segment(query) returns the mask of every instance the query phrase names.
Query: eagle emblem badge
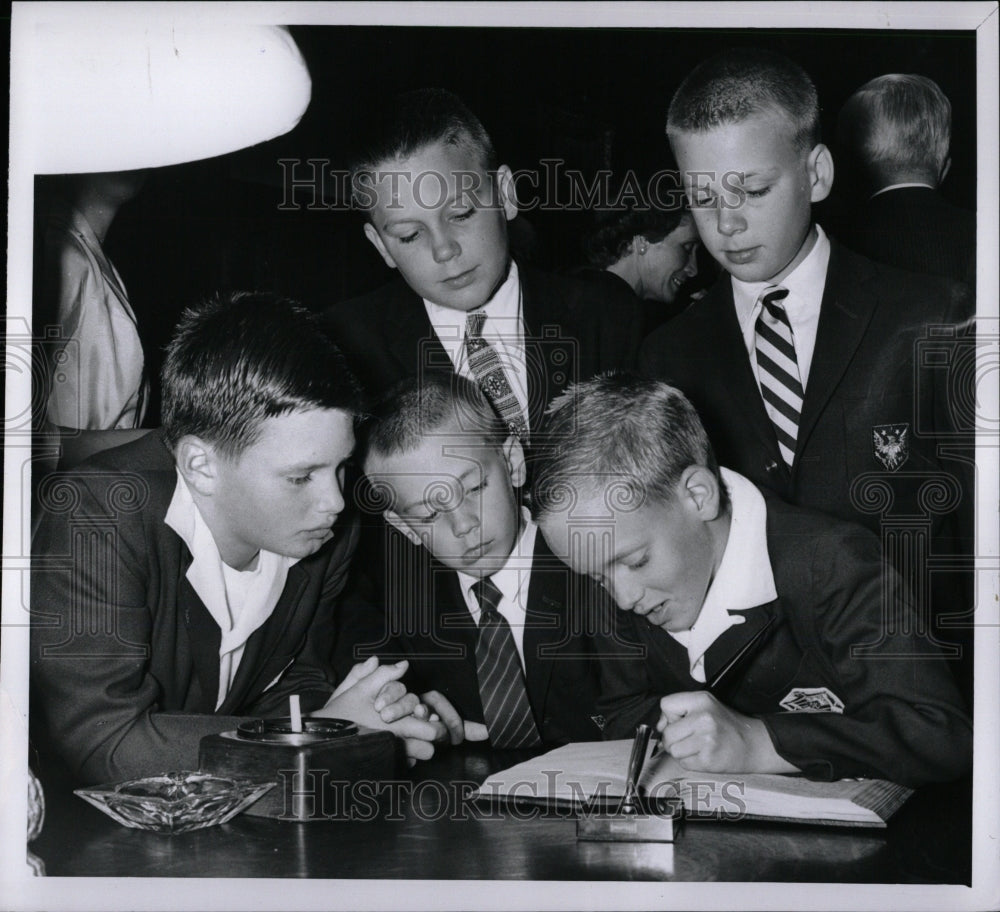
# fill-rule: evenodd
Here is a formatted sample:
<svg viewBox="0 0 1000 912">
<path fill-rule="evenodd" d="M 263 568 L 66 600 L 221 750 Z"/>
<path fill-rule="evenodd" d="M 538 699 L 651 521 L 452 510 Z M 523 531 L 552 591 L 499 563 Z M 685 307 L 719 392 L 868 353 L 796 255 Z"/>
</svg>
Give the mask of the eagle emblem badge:
<svg viewBox="0 0 1000 912">
<path fill-rule="evenodd" d="M 875 457 L 888 471 L 896 471 L 905 463 L 909 455 L 909 436 L 910 428 L 909 423 L 872 426 L 873 438 L 873 448 Z"/>
</svg>

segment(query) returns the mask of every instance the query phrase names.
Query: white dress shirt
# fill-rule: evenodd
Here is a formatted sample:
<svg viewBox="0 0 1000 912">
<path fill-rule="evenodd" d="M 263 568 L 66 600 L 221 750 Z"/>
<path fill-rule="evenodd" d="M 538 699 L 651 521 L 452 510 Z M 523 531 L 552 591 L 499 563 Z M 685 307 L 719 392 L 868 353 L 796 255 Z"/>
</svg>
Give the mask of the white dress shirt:
<svg viewBox="0 0 1000 912">
<path fill-rule="evenodd" d="M 722 467 L 721 474 L 731 499 L 731 524 L 725 550 L 695 624 L 688 631 L 668 632 L 688 650 L 690 676 L 705 684 L 704 656 L 711 645 L 731 626 L 744 623 L 745 619 L 739 612 L 773 601 L 777 594 L 767 546 L 766 529 L 766 505 L 763 495 L 749 480 L 735 472 Z"/>
<path fill-rule="evenodd" d="M 507 278 L 482 309 L 486 316 L 481 333 L 483 338 L 496 351 L 508 381 L 521 409 L 525 422 L 528 427 L 528 380 L 521 290 L 517 265 L 512 260 Z M 440 306 L 424 298 L 424 306 L 434 331 L 449 357 L 457 374 L 468 379 L 475 379 L 466 356 L 464 343 L 467 318 L 467 312 Z"/>
<path fill-rule="evenodd" d="M 812 249 L 802 262 L 778 284 L 787 289 L 789 294 L 782 302 L 791 324 L 801 385 L 806 388 L 814 349 L 831 248 L 829 240 L 820 226 L 816 224 L 817 238 Z M 761 310 L 760 297 L 763 290 L 775 283 L 769 282 L 743 282 L 732 277 L 734 303 L 737 317 L 755 378 L 760 383 L 755 351 L 756 322 Z"/>
<path fill-rule="evenodd" d="M 502 598 L 497 610 L 508 621 L 523 668 L 525 667 L 523 645 L 527 598 L 530 581 L 537 527 L 530 518 L 526 510 L 522 510 L 524 525 L 520 535 L 504 566 L 490 577 L 501 592 Z M 473 620 L 478 627 L 481 611 L 479 603 L 472 591 L 473 586 L 479 579 L 457 571 L 462 593 Z"/>
<path fill-rule="evenodd" d="M 289 568 L 299 560 L 261 549 L 253 567 L 248 570 L 240 571 L 226 565 L 222 559 L 213 536 L 197 506 L 185 481 L 178 471 L 175 490 L 164 520 L 186 544 L 193 558 L 185 576 L 221 630 L 219 685 L 216 708 L 222 705 L 238 669 L 247 640 L 271 615 L 283 591 Z"/>
</svg>

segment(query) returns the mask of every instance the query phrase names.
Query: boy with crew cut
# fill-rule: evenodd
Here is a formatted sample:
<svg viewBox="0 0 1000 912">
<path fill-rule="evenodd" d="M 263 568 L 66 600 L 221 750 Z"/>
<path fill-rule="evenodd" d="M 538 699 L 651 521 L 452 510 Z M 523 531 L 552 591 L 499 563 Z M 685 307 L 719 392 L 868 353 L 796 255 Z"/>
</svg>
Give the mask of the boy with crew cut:
<svg viewBox="0 0 1000 912">
<path fill-rule="evenodd" d="M 339 598 L 357 538 L 357 520 L 341 521 L 345 464 L 352 454 L 358 390 L 338 351 L 304 309 L 263 295 L 234 294 L 185 313 L 169 347 L 163 369 L 163 431 L 99 454 L 76 469 L 44 481 L 32 571 L 31 726 L 41 762 L 82 782 L 104 782 L 197 767 L 200 738 L 234 728 L 247 716 L 287 716 L 290 695 L 299 694 L 303 712 L 348 718 L 371 727 L 388 728 L 404 739 L 410 758 L 429 757 L 443 730 L 399 681 L 407 666 L 379 667 L 375 659 L 351 669 L 337 685 L 329 660 Z"/>
<path fill-rule="evenodd" d="M 547 402 L 569 382 L 604 369 L 633 366 L 641 339 L 641 309 L 628 292 L 609 294 L 581 280 L 546 274 L 511 258 L 506 224 L 518 214 L 511 168 L 499 162 L 490 137 L 479 120 L 455 95 L 442 89 L 426 88 L 403 93 L 373 113 L 377 120 L 364 130 L 351 169 L 353 204 L 365 215 L 364 234 L 399 279 L 369 294 L 337 305 L 327 313 L 351 365 L 367 389 L 376 395 L 401 378 L 441 370 L 477 381 L 502 419 L 525 444 L 537 429 Z"/>
<path fill-rule="evenodd" d="M 489 737 L 492 747 L 529 747 L 537 744 L 600 739 L 603 722 L 595 708 L 598 692 L 597 666 L 588 634 L 602 616 L 608 621 L 611 608 L 598 588 L 574 577 L 551 554 L 521 503 L 520 489 L 526 475 L 523 448 L 517 437 L 499 420 L 476 385 L 458 376 L 433 375 L 401 381 L 391 388 L 363 427 L 361 447 L 365 472 L 381 502 L 387 523 L 396 530 L 389 553 L 384 608 L 367 607 L 368 621 L 377 631 L 370 648 L 381 656 L 409 659 L 408 683 L 450 728 L 453 742 Z"/>
<path fill-rule="evenodd" d="M 862 258 L 829 239 L 812 217 L 812 206 L 830 194 L 834 172 L 832 156 L 820 138 L 818 94 L 807 74 L 791 60 L 759 48 L 725 51 L 699 65 L 684 80 L 671 101 L 666 130 L 682 174 L 701 241 L 726 272 L 701 302 L 646 338 L 639 358 L 642 373 L 674 384 L 689 397 L 703 421 L 720 461 L 792 503 L 857 522 L 887 535 L 887 556 L 913 589 L 928 650 L 943 644 L 971 698 L 971 626 L 961 627 L 972 608 L 970 574 L 973 551 L 973 373 L 960 368 L 974 341 L 970 290 L 949 280 L 903 272 Z M 930 572 L 932 562 L 948 572 Z M 947 613 L 951 623 L 934 623 Z"/>
<path fill-rule="evenodd" d="M 861 527 L 788 505 L 735 472 L 719 468 L 696 412 L 679 391 L 659 381 L 607 374 L 573 387 L 554 402 L 547 420 L 553 445 L 538 455 L 533 486 L 533 514 L 547 543 L 572 569 L 600 581 L 619 607 L 617 639 L 643 645 L 646 657 L 607 664 L 609 683 L 601 695 L 608 737 L 627 737 L 638 722 L 656 722 L 664 747 L 688 769 L 729 772 L 803 773 L 811 778 L 880 777 L 911 786 L 956 778 L 971 768 L 971 724 L 945 666 L 915 646 L 911 625 L 887 628 L 880 608 L 882 570 L 879 540 Z M 910 611 L 904 586 L 896 586 L 900 612 Z"/>
</svg>

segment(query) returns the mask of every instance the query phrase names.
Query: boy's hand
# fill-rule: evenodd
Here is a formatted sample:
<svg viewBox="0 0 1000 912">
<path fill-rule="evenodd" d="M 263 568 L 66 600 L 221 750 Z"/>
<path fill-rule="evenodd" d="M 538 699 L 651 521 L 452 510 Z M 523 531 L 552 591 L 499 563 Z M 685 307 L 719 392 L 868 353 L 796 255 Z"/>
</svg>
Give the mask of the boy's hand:
<svg viewBox="0 0 1000 912">
<path fill-rule="evenodd" d="M 411 763 L 418 759 L 429 759 L 434 753 L 433 742 L 446 738 L 447 730 L 441 722 L 417 717 L 411 713 L 420 705 L 415 695 L 404 693 L 399 697 L 401 685 L 397 680 L 407 671 L 408 663 L 404 661 L 391 665 L 378 666 L 378 659 L 374 657 L 352 669 L 324 707 L 311 714 L 320 717 L 341 717 L 374 729 L 387 729 L 403 739 L 407 755 Z M 409 710 L 401 718 L 399 713 L 408 706 Z"/>
<path fill-rule="evenodd" d="M 451 744 L 456 745 L 464 740 L 471 741 L 480 741 L 488 739 L 488 732 L 484 724 L 463 720 L 447 698 L 436 691 L 430 691 L 422 695 L 421 700 L 433 714 L 429 718 L 442 722 L 446 728 Z"/>
<path fill-rule="evenodd" d="M 752 772 L 785 773 L 799 771 L 778 755 L 762 721 L 739 713 L 723 705 L 707 691 L 673 693 L 660 700 L 661 715 L 656 727 L 662 734 L 663 746 L 685 769 L 717 772 Z"/>
</svg>

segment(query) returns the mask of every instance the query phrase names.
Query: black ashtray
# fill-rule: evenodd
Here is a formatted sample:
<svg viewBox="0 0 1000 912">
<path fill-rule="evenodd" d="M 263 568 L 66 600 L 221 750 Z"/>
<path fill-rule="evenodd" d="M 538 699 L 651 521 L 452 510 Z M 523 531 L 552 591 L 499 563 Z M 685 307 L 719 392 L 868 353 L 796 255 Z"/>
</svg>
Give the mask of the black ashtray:
<svg viewBox="0 0 1000 912">
<path fill-rule="evenodd" d="M 312 744 L 319 742 L 358 735 L 359 729 L 356 723 L 348 720 L 333 718 L 302 718 L 302 732 L 292 731 L 291 717 L 279 718 L 255 719 L 239 724 L 236 732 L 238 737 L 245 740 L 297 746 Z"/>
</svg>

